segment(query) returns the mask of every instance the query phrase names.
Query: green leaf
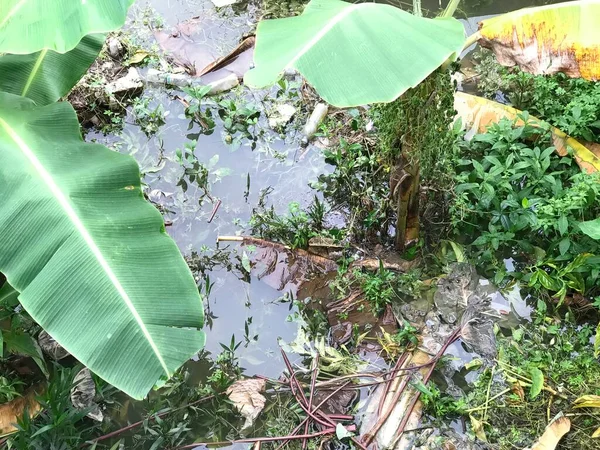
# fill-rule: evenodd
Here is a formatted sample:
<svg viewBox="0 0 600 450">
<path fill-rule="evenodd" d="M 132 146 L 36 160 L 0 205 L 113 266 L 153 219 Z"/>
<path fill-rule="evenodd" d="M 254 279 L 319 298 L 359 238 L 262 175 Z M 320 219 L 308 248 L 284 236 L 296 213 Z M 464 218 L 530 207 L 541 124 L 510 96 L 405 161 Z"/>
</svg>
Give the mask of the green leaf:
<svg viewBox="0 0 600 450">
<path fill-rule="evenodd" d="M 243 267 L 249 275 L 251 272 L 251 262 L 245 250 L 242 255 L 242 265 Z"/>
<path fill-rule="evenodd" d="M 4 333 L 3 338 L 5 344 L 6 342 L 6 350 L 10 353 L 30 357 L 35 361 L 45 375 L 49 375 L 44 361 L 42 352 L 37 342 L 29 334 L 22 332 L 9 331 Z"/>
<path fill-rule="evenodd" d="M 562 255 L 566 254 L 569 249 L 571 245 L 571 241 L 568 237 L 563 239 L 559 242 L 559 250 L 561 255 Z"/>
<path fill-rule="evenodd" d="M 532 384 L 530 390 L 530 398 L 535 399 L 541 392 L 543 388 L 544 384 L 544 375 L 539 369 L 534 367 L 530 369 Z"/>
<path fill-rule="evenodd" d="M 1 329 L 0 330 L 0 358 L 4 358 L 4 342 L 3 333 Z"/>
<path fill-rule="evenodd" d="M 40 106 L 49 104 L 58 100 L 68 93 L 84 74 L 95 60 L 102 47 L 104 40 L 104 34 L 86 35 L 73 50 L 63 54 L 48 50 L 43 50 L 39 52 L 25 55 L 11 54 L 0 56 L 0 90 L 33 99 Z"/>
<path fill-rule="evenodd" d="M 558 220 L 557 226 L 560 234 L 563 235 L 568 232 L 568 221 L 566 217 L 567 216 L 562 215 Z"/>
<path fill-rule="evenodd" d="M 103 33 L 117 29 L 124 24 L 128 9 L 134 0 L 54 0 L 50 3 L 46 0 L 1 0 L 0 5 L 0 53 L 21 54 L 28 54 L 47 49 L 62 53 L 70 51 L 88 34 Z"/>
<path fill-rule="evenodd" d="M 16 305 L 18 302 L 18 293 L 9 283 L 5 282 L 0 289 L 0 307 L 7 305 Z"/>
<path fill-rule="evenodd" d="M 261 21 L 258 25 L 254 58 L 256 67 L 245 75 L 245 83 L 253 87 L 263 87 L 276 83 L 286 69 L 297 69 L 327 102 L 340 107 L 347 107 L 394 100 L 407 90 L 417 85 L 449 58 L 459 54 L 465 41 L 463 25 L 453 18 L 429 19 L 418 17 L 393 6 L 376 3 L 349 3 L 338 0 L 312 0 L 306 7 L 302 15 L 290 18 Z"/>
<path fill-rule="evenodd" d="M 161 376 L 170 377 L 179 366 L 204 346 L 205 336 L 200 329 L 203 321 L 203 306 L 195 281 L 172 239 L 166 234 L 162 217 L 157 210 L 144 200 L 140 185 L 139 169 L 134 159 L 97 144 L 83 143 L 76 115 L 69 103 L 58 103 L 38 108 L 31 100 L 0 92 L 0 230 L 0 269 L 12 286 L 20 292 L 19 301 L 32 317 L 71 354 L 105 380 L 135 398 L 143 398 Z"/>
<path fill-rule="evenodd" d="M 600 218 L 594 220 L 583 222 L 577 223 L 581 231 L 593 239 L 600 240 Z"/>
</svg>

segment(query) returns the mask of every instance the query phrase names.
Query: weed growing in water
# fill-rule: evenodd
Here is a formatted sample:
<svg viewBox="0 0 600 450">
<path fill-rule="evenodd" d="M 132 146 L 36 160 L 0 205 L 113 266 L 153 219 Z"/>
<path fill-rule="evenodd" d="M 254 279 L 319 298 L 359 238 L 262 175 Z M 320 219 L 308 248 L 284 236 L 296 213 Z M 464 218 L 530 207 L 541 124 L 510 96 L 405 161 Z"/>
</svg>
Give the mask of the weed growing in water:
<svg viewBox="0 0 600 450">
<path fill-rule="evenodd" d="M 153 108 L 150 106 L 151 98 L 147 97 L 143 97 L 139 98 L 134 98 L 132 105 L 132 114 L 137 125 L 139 125 L 143 132 L 148 136 L 150 136 L 158 132 L 160 128 L 164 125 L 169 112 L 164 110 L 162 103 L 160 103 Z"/>
<path fill-rule="evenodd" d="M 253 211 L 249 224 L 252 230 L 253 235 L 257 235 L 263 238 L 280 242 L 293 248 L 307 248 L 311 239 L 318 236 L 331 234 L 324 230 L 323 223 L 326 211 L 325 205 L 315 196 L 313 201 L 305 212 L 297 202 L 293 202 L 288 205 L 288 214 L 284 216 L 276 213 L 273 206 L 269 210 L 265 206 L 265 196 L 269 192 L 265 191 L 259 200 L 259 204 Z"/>
</svg>

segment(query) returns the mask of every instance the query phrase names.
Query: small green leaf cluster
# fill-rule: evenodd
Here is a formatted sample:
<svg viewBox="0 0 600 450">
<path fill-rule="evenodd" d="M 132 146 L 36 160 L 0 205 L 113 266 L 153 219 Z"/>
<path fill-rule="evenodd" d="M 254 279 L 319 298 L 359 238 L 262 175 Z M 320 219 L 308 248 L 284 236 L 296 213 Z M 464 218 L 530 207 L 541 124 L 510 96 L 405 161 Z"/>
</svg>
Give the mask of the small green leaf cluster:
<svg viewBox="0 0 600 450">
<path fill-rule="evenodd" d="M 455 239 L 467 244 L 479 267 L 499 285 L 509 277 L 520 278 L 534 288 L 544 288 L 562 300 L 571 291 L 592 295 L 597 290 L 600 270 L 600 244 L 580 231 L 578 223 L 596 218 L 600 212 L 600 180 L 598 176 L 582 173 L 571 157 L 559 157 L 551 144 L 548 133 L 530 125 L 518 126 L 506 119 L 491 126 L 486 133 L 475 136 L 466 147 L 464 156 L 459 162 L 456 178 L 455 197 L 451 210 Z M 514 258 L 515 271 L 506 268 L 504 259 Z M 527 122 L 528 116 L 524 115 L 522 119 Z"/>
<path fill-rule="evenodd" d="M 253 235 L 257 235 L 263 238 L 277 241 L 287 245 L 293 248 L 307 248 L 311 239 L 318 236 L 325 235 L 333 236 L 334 235 L 324 230 L 323 223 L 326 210 L 325 205 L 315 196 L 314 200 L 305 212 L 297 202 L 291 202 L 288 206 L 288 215 L 278 215 L 273 207 L 269 209 L 265 207 L 263 201 L 259 201 L 258 207 L 253 210 L 253 214 L 249 222 Z"/>
</svg>

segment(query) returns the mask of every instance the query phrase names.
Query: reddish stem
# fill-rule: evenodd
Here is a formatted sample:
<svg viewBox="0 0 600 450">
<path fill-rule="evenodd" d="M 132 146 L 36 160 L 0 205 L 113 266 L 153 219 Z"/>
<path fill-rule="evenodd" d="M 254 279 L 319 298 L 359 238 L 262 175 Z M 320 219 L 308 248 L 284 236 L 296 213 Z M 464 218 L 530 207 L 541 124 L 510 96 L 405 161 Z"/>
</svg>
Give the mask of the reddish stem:
<svg viewBox="0 0 600 450">
<path fill-rule="evenodd" d="M 220 446 L 231 445 L 241 443 L 271 442 L 282 440 L 289 440 L 308 439 L 330 434 L 335 434 L 335 428 L 327 428 L 327 429 L 314 433 L 306 435 L 287 436 L 277 437 L 272 437 L 252 438 L 228 441 L 224 441 L 200 443 L 195 443 L 177 447 L 176 450 L 193 449 L 202 446 Z M 356 431 L 355 425 L 351 425 L 347 427 L 348 431 Z"/>
</svg>

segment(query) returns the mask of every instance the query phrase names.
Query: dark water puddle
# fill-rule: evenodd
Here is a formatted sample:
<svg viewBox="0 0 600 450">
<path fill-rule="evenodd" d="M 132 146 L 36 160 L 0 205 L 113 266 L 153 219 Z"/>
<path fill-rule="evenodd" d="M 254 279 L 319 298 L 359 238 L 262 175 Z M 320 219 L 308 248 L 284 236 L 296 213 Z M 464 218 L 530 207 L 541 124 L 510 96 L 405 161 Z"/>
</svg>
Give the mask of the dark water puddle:
<svg viewBox="0 0 600 450">
<path fill-rule="evenodd" d="M 273 92 L 251 92 L 242 86 L 223 96 L 239 102 L 251 104 L 261 111 L 259 125 L 250 129 L 255 137 L 255 149 L 249 139 L 239 140 L 239 146 L 225 143 L 228 133 L 223 126 L 223 121 L 217 118 L 215 131 L 209 135 L 200 134 L 201 129 L 184 117 L 184 106 L 175 96 L 184 96 L 183 92 L 159 87 L 147 87 L 142 96 L 150 98 L 150 107 L 161 104 L 168 113 L 165 124 L 155 136 L 147 137 L 129 112 L 123 132 L 113 135 L 88 133 L 87 140 L 95 139 L 135 158 L 145 176 L 146 194 L 163 209 L 169 225 L 167 229 L 185 255 L 211 255 L 217 247 L 216 241 L 219 235 L 249 234 L 248 223 L 254 206 L 258 203 L 263 189 L 272 188 L 268 203 L 283 213 L 291 201 L 307 207 L 315 193 L 308 185 L 321 174 L 329 171 L 318 148 L 303 149 L 300 143 L 300 135 L 291 124 L 284 137 L 266 127 L 265 111 L 273 106 L 268 99 Z M 214 358 L 222 351 L 220 343 L 229 343 L 233 335 L 236 342 L 243 342 L 236 354 L 247 375 L 257 374 L 277 378 L 284 367 L 279 352 L 279 341 L 293 342 L 299 326 L 286 318 L 296 311 L 289 301 L 282 301 L 282 292 L 253 276 L 244 277 L 240 270 L 229 270 L 222 264 L 217 264 L 205 272 L 213 286 L 206 301 L 210 318 L 206 327 L 208 356 Z M 236 46 L 242 36 L 249 31 L 256 20 L 257 7 L 250 2 L 217 12 L 209 0 L 152 0 L 145 3 L 140 1 L 131 14 L 138 17 L 148 4 L 164 19 L 166 29 L 192 17 L 205 16 L 212 25 L 205 31 L 206 43 L 215 47 L 222 56 Z M 186 189 L 180 183 L 184 170 L 178 159 L 178 151 L 197 138 L 195 157 L 209 168 L 209 199 L 200 185 L 188 182 Z M 465 1 L 462 8 L 469 16 L 495 14 L 526 5 L 519 1 L 481 1 Z M 516 291 L 502 298 L 492 296 L 498 308 L 511 308 L 521 317 L 527 317 L 527 310 Z M 190 378 L 188 382 L 197 384 L 204 381 L 211 367 L 206 358 L 188 363 Z M 220 246 L 232 252 L 231 261 L 240 264 L 243 249 L 234 243 Z M 454 344 L 449 352 L 464 361 L 474 358 L 459 344 Z M 440 5 L 437 0 L 423 2 L 423 8 L 437 9 Z M 218 199 L 221 205 L 211 223 L 207 223 Z M 550 2 L 530 1 L 526 4 L 545 4 Z M 122 419 L 136 420 L 134 407 L 133 416 Z"/>
</svg>

